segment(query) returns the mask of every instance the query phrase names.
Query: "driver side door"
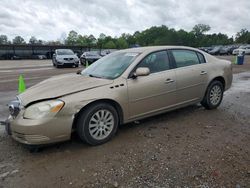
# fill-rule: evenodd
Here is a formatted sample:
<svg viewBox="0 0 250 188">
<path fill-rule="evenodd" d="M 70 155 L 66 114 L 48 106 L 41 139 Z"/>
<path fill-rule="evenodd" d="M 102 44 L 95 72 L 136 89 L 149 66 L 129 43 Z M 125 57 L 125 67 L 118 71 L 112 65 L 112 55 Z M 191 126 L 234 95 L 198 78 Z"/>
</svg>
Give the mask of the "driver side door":
<svg viewBox="0 0 250 188">
<path fill-rule="evenodd" d="M 168 56 L 167 51 L 159 51 L 150 54 L 143 59 L 137 66 L 136 68 L 142 67 L 146 67 L 150 69 L 150 75 L 146 76 L 140 76 L 136 78 L 130 78 L 127 80 L 129 101 L 129 113 L 130 119 L 136 119 L 137 117 L 141 117 L 156 113 L 160 111 L 170 107 L 175 104 L 176 98 L 175 94 L 176 88 L 175 75 L 175 71 L 171 69 L 170 62 Z"/>
</svg>

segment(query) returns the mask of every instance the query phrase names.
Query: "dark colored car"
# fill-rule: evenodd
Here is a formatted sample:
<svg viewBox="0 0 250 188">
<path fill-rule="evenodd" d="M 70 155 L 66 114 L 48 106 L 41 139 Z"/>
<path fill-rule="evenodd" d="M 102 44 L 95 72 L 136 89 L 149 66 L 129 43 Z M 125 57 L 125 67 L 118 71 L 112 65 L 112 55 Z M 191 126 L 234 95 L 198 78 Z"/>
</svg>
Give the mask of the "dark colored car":
<svg viewBox="0 0 250 188">
<path fill-rule="evenodd" d="M 215 46 L 213 49 L 208 52 L 209 54 L 214 55 L 224 55 L 228 53 L 225 47 L 221 46 Z"/>
<path fill-rule="evenodd" d="M 11 53 L 5 53 L 7 54 L 3 54 L 1 57 L 1 59 L 10 60 L 20 60 L 21 58 L 21 57 L 15 54 Z"/>
<path fill-rule="evenodd" d="M 234 50 L 238 48 L 240 46 L 230 46 L 228 50 L 229 54 L 232 55 Z"/>
<path fill-rule="evenodd" d="M 86 65 L 88 61 L 88 65 L 89 65 L 101 58 L 103 56 L 101 56 L 96 52 L 85 52 L 81 55 L 80 60 L 80 61 L 83 66 L 87 66 Z"/>
<path fill-rule="evenodd" d="M 226 46 L 222 47 L 221 47 L 219 51 L 219 55 L 230 55 L 230 47 Z"/>
<path fill-rule="evenodd" d="M 209 53 L 209 51 L 210 51 L 214 48 L 212 47 L 200 47 L 199 49 L 205 52 Z"/>
</svg>

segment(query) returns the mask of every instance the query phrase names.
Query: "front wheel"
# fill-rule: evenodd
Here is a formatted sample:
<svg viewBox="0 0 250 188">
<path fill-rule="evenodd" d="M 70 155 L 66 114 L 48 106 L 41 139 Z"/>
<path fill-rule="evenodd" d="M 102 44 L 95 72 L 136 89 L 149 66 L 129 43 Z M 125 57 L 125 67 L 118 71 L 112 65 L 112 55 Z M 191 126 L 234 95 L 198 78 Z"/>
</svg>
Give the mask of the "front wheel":
<svg viewBox="0 0 250 188">
<path fill-rule="evenodd" d="M 115 134 L 117 130 L 119 121 L 118 119 L 118 115 L 116 109 L 111 105 L 107 103 L 97 103 L 99 104 L 94 104 L 88 107 L 84 111 L 79 114 L 79 117 L 77 123 L 77 132 L 80 138 L 84 141 L 91 145 L 97 145 L 102 144 L 110 140 Z"/>
<path fill-rule="evenodd" d="M 205 95 L 201 103 L 205 108 L 211 110 L 209 109 L 214 109 L 218 107 L 220 105 L 223 98 L 223 94 L 224 90 L 223 84 L 219 81 L 213 81 L 208 87 Z"/>
</svg>

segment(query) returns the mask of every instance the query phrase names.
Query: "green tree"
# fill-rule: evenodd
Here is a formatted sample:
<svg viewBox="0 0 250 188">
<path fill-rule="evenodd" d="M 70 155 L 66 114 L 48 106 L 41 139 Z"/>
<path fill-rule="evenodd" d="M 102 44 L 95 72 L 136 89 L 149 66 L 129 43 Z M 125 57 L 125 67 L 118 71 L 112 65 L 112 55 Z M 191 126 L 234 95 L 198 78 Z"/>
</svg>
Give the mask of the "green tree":
<svg viewBox="0 0 250 188">
<path fill-rule="evenodd" d="M 128 48 L 128 44 L 126 40 L 122 37 L 121 37 L 117 39 L 116 44 L 116 48 L 121 49 L 123 49 Z"/>
<path fill-rule="evenodd" d="M 78 38 L 78 33 L 76 31 L 72 30 L 73 31 L 70 31 L 66 39 L 65 43 L 68 45 L 76 45 Z"/>
<path fill-rule="evenodd" d="M 5 35 L 0 35 L 0 44 L 8 44 L 8 37 Z"/>
<path fill-rule="evenodd" d="M 35 38 L 37 37 L 32 36 L 29 41 L 29 44 L 37 44 L 38 42 L 39 41 Z"/>
<path fill-rule="evenodd" d="M 62 45 L 61 41 L 59 40 L 52 41 L 54 40 L 50 41 L 49 41 L 45 44 L 50 45 Z"/>
<path fill-rule="evenodd" d="M 76 44 L 79 45 L 83 46 L 87 46 L 88 45 L 87 41 L 88 43 L 87 39 L 87 36 L 85 35 L 86 36 L 78 35 L 77 41 Z"/>
<path fill-rule="evenodd" d="M 113 41 L 109 41 L 105 43 L 104 46 L 105 49 L 115 49 L 116 47 L 115 43 Z"/>
<path fill-rule="evenodd" d="M 94 45 L 96 45 L 97 41 L 95 37 L 93 35 L 89 35 L 87 38 L 87 43 L 89 48 L 90 47 Z"/>
<path fill-rule="evenodd" d="M 203 24 L 198 24 L 194 26 L 192 30 L 192 32 L 196 35 L 194 36 L 198 36 L 197 37 L 202 35 L 209 31 L 211 28 L 209 25 Z"/>
<path fill-rule="evenodd" d="M 24 39 L 20 36 L 16 36 L 13 40 L 13 44 L 25 44 L 26 43 Z"/>
<path fill-rule="evenodd" d="M 97 41 L 97 45 L 101 50 L 103 46 L 105 41 L 106 35 L 102 33 L 101 33 L 98 38 Z"/>
<path fill-rule="evenodd" d="M 236 35 L 236 42 L 239 43 L 250 43 L 250 32 L 246 29 L 241 29 L 241 31 L 239 31 Z"/>
</svg>

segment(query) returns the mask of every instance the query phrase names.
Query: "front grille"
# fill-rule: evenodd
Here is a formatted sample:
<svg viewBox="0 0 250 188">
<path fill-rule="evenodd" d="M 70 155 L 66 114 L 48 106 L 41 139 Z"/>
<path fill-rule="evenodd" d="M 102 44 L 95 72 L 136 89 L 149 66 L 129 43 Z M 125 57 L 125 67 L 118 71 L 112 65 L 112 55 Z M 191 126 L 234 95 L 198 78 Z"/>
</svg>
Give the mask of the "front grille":
<svg viewBox="0 0 250 188">
<path fill-rule="evenodd" d="M 70 60 L 73 60 L 73 58 L 65 58 L 63 59 L 68 61 Z"/>
</svg>

